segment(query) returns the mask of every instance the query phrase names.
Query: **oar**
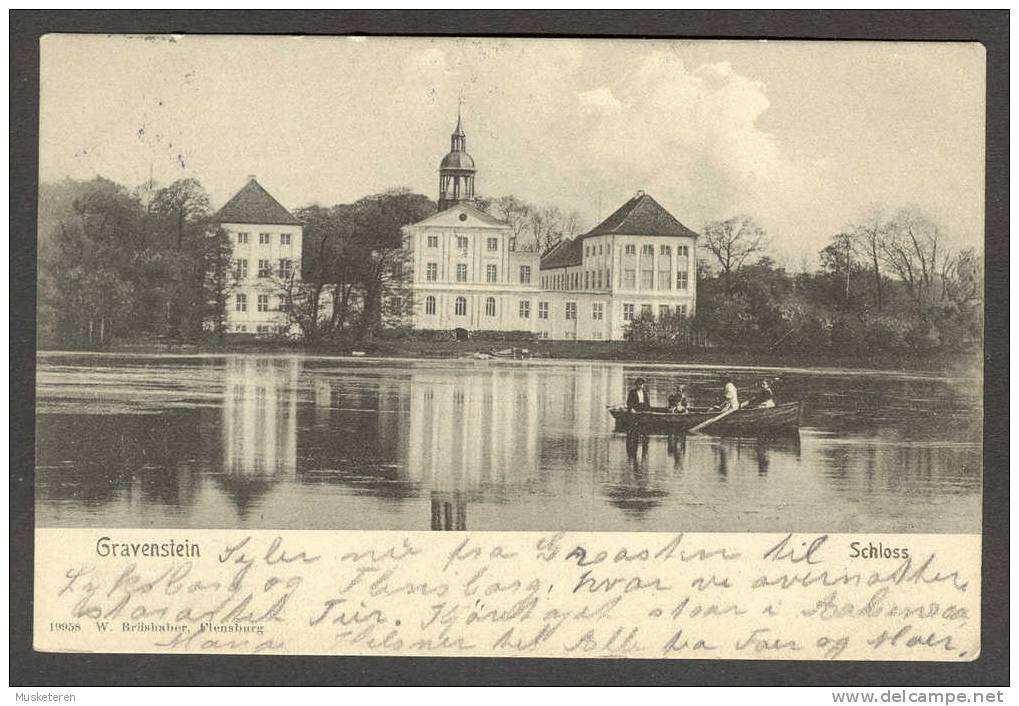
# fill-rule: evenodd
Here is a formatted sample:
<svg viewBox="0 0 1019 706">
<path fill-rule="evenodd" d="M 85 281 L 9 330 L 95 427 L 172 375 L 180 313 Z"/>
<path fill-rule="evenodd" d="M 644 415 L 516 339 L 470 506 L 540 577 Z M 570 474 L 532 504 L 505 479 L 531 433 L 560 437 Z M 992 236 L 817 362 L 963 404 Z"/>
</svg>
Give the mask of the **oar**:
<svg viewBox="0 0 1019 706">
<path fill-rule="evenodd" d="M 726 411 L 687 430 L 690 433 L 697 432 L 710 425 L 739 410 L 736 408 L 726 410 Z"/>
</svg>

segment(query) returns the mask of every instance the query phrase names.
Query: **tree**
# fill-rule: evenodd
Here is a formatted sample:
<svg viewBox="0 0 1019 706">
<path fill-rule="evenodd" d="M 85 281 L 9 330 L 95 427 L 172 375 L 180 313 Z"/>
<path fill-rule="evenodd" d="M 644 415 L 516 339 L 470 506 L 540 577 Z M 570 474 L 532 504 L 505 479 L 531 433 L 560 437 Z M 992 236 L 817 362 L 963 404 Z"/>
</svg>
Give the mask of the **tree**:
<svg viewBox="0 0 1019 706">
<path fill-rule="evenodd" d="M 723 221 L 708 222 L 704 228 L 702 244 L 714 257 L 720 268 L 726 292 L 732 293 L 735 278 L 750 257 L 763 253 L 766 247 L 766 238 L 765 231 L 749 215 L 738 215 Z"/>
<path fill-rule="evenodd" d="M 421 220 L 435 211 L 435 204 L 425 196 L 401 188 L 360 199 L 354 206 L 356 227 L 354 243 L 360 265 L 359 281 L 363 295 L 363 306 L 360 325 L 360 335 L 373 335 L 383 323 L 383 302 L 399 300 L 404 305 L 410 305 L 407 293 L 408 277 L 408 252 L 403 246 L 403 227 Z"/>
<path fill-rule="evenodd" d="M 888 232 L 888 225 L 885 221 L 879 207 L 872 206 L 862 221 L 851 228 L 851 238 L 855 250 L 868 264 L 872 272 L 875 296 L 875 305 L 877 310 L 881 311 L 883 304 L 880 265 L 883 244 Z"/>
<path fill-rule="evenodd" d="M 545 253 L 564 239 L 572 239 L 582 230 L 582 219 L 576 211 L 566 213 L 555 206 L 537 207 L 515 196 L 510 195 L 496 198 L 483 197 L 476 200 L 479 209 L 505 222 L 510 226 L 512 233 L 513 248 L 520 251 Z"/>
<path fill-rule="evenodd" d="M 184 238 L 186 224 L 207 215 L 210 205 L 208 194 L 197 179 L 191 178 L 183 178 L 175 181 L 168 186 L 158 191 L 150 204 L 150 210 L 161 215 L 173 217 L 176 223 L 177 247 L 181 248 Z"/>
<path fill-rule="evenodd" d="M 939 224 L 922 212 L 912 209 L 902 209 L 888 225 L 887 232 L 881 241 L 881 259 L 906 286 L 920 321 L 927 322 L 934 305 L 946 295 L 943 284 L 951 273 L 953 259 L 945 242 L 945 235 Z"/>
</svg>

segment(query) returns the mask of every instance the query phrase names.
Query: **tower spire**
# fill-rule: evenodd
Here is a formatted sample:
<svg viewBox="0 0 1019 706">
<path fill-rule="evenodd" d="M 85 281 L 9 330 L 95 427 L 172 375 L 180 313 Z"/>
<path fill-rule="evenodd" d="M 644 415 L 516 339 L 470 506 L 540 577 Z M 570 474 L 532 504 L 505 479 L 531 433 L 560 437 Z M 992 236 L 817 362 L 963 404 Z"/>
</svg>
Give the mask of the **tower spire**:
<svg viewBox="0 0 1019 706">
<path fill-rule="evenodd" d="M 466 150 L 466 135 L 463 129 L 462 120 L 463 91 L 461 87 L 458 95 L 457 114 L 457 122 L 450 139 L 450 152 L 445 156 L 440 165 L 439 211 L 444 210 L 454 203 L 464 201 L 473 202 L 475 166 L 473 160 Z"/>
</svg>

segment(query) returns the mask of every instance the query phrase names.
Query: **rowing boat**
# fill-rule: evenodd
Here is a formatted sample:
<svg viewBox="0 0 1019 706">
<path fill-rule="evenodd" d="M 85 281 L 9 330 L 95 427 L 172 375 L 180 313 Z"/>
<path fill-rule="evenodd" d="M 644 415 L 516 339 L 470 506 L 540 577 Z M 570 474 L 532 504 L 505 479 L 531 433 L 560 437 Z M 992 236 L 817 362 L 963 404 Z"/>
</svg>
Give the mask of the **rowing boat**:
<svg viewBox="0 0 1019 706">
<path fill-rule="evenodd" d="M 743 435 L 753 436 L 795 430 L 802 426 L 803 406 L 802 400 L 765 408 L 740 409 L 705 427 L 705 431 L 718 434 Z M 636 431 L 659 434 L 684 432 L 719 415 L 718 410 L 692 409 L 687 414 L 679 414 L 664 408 L 653 408 L 643 411 L 628 410 L 625 406 L 615 406 L 608 409 L 615 421 L 615 431 Z"/>
</svg>

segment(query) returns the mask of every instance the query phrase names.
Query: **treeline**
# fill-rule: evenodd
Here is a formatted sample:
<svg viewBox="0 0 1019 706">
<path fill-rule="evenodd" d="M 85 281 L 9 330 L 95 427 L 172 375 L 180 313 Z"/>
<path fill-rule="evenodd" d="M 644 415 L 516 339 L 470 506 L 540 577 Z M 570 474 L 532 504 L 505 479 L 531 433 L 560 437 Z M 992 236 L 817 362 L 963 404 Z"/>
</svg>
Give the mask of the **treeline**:
<svg viewBox="0 0 1019 706">
<path fill-rule="evenodd" d="M 239 280 L 231 262 L 232 242 L 213 220 L 208 193 L 196 179 L 182 179 L 160 189 L 150 183 L 132 190 L 103 177 L 87 181 L 68 180 L 40 186 L 38 306 L 39 342 L 41 346 L 102 347 L 124 340 L 195 342 L 221 338 L 227 331 L 227 309 Z M 434 213 L 437 206 L 425 196 L 400 189 L 329 207 L 311 206 L 294 212 L 304 223 L 300 271 L 276 272 L 257 286 L 271 288 L 282 303 L 282 317 L 308 345 L 369 337 L 381 327 L 397 321 L 409 308 L 400 228 Z"/>
<path fill-rule="evenodd" d="M 747 215 L 707 224 L 699 244 L 697 311 L 694 319 L 642 317 L 632 323 L 627 336 L 632 341 L 669 342 L 682 347 L 718 347 L 770 351 L 832 351 L 841 353 L 959 351 L 979 346 L 983 336 L 983 259 L 975 248 L 952 251 L 943 228 L 932 218 L 914 209 L 903 209 L 887 217 L 874 210 L 866 218 L 835 235 L 819 254 L 819 268 L 813 272 L 790 273 L 768 256 L 766 232 Z"/>
<path fill-rule="evenodd" d="M 408 251 L 403 247 L 401 230 L 403 226 L 417 222 L 436 212 L 436 204 L 426 196 L 401 189 L 365 197 L 352 204 L 341 204 L 328 207 L 312 206 L 296 210 L 294 215 L 304 222 L 302 277 L 280 283 L 282 297 L 290 302 L 287 312 L 290 322 L 297 326 L 302 340 L 309 345 L 358 341 L 372 337 L 384 326 L 395 324 L 410 311 L 411 299 L 408 290 Z"/>
<path fill-rule="evenodd" d="M 152 338 L 193 339 L 206 332 L 222 333 L 225 325 L 225 307 L 230 288 L 230 244 L 225 234 L 210 221 L 209 197 L 198 181 L 185 178 L 158 190 L 149 184 L 133 191 L 102 177 L 85 182 L 69 180 L 40 186 L 39 203 L 38 298 L 37 315 L 40 346 L 103 347 L 120 338 Z"/>
</svg>

